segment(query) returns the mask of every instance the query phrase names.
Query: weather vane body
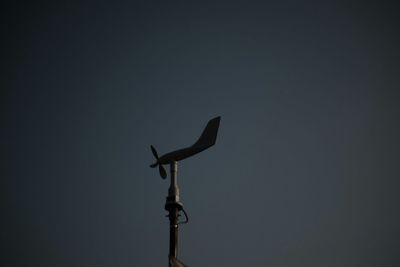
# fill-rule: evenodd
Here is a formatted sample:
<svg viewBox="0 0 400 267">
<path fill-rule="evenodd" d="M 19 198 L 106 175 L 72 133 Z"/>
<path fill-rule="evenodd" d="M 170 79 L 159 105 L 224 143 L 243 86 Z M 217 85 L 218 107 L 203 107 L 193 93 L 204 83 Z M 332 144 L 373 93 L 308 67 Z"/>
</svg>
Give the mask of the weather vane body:
<svg viewBox="0 0 400 267">
<path fill-rule="evenodd" d="M 177 259 L 178 237 L 178 226 L 179 224 L 188 222 L 188 216 L 183 208 L 183 204 L 180 202 L 179 189 L 177 182 L 177 166 L 179 161 L 194 155 L 214 145 L 216 141 L 220 120 L 220 116 L 210 120 L 207 124 L 200 137 L 192 146 L 170 152 L 160 157 L 158 155 L 156 150 L 152 145 L 151 148 L 152 152 L 156 159 L 156 162 L 149 167 L 154 168 L 158 166 L 161 177 L 165 179 L 167 175 L 163 165 L 170 164 L 171 182 L 166 200 L 165 208 L 169 213 L 170 229 L 169 252 L 169 267 L 183 267 L 187 266 Z M 179 212 L 182 211 L 187 219 L 183 222 L 179 222 Z"/>
</svg>

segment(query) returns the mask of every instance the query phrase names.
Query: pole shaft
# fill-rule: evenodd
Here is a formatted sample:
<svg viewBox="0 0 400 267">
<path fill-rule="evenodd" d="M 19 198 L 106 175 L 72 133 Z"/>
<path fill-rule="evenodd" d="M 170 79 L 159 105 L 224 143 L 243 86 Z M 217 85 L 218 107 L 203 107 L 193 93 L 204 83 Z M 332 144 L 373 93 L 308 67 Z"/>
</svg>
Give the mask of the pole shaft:
<svg viewBox="0 0 400 267">
<path fill-rule="evenodd" d="M 169 187 L 165 208 L 169 212 L 168 216 L 169 218 L 170 233 L 169 240 L 169 257 L 177 258 L 178 250 L 178 213 L 182 208 L 182 204 L 179 200 L 179 189 L 177 183 L 177 162 L 175 161 L 170 164 L 171 180 L 170 189 Z"/>
<path fill-rule="evenodd" d="M 171 208 L 169 212 L 170 227 L 170 231 L 169 250 L 169 256 L 177 258 L 178 237 L 178 224 L 177 226 L 178 220 L 178 208 Z"/>
</svg>

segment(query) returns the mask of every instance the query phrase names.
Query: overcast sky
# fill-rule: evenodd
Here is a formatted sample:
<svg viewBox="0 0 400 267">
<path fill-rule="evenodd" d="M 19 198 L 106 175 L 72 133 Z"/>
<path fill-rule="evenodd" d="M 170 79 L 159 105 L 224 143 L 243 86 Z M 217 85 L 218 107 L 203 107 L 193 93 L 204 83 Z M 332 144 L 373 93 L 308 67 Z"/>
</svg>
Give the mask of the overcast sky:
<svg viewBox="0 0 400 267">
<path fill-rule="evenodd" d="M 168 221 L 164 207 L 169 181 L 161 179 L 156 169 L 148 168 L 154 160 L 149 147 L 152 143 L 160 154 L 192 144 L 198 137 L 208 120 L 216 116 L 222 117 L 216 146 L 179 163 L 178 178 L 182 200 L 191 222 L 180 227 L 179 259 L 191 267 L 209 266 L 250 267 L 279 266 L 285 267 L 300 266 L 314 267 L 359 266 L 400 266 L 400 170 L 400 91 L 400 44 L 398 7 L 383 2 L 327 1 L 280 1 L 211 3 L 186 1 L 100 2 L 61 3 L 57 1 L 47 4 L 32 2 L 5 4 L 1 12 L 2 42 L 0 112 L 1 178 L 0 191 L 1 267 L 37 266 L 44 267 L 167 266 L 168 244 Z"/>
</svg>

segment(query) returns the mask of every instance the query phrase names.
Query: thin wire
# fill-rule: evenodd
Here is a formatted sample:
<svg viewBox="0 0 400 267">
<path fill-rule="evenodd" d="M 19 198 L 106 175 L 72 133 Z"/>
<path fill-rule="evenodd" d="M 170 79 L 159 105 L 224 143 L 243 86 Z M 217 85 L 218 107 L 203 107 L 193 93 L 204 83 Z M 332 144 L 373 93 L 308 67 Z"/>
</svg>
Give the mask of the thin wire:
<svg viewBox="0 0 400 267">
<path fill-rule="evenodd" d="M 188 216 L 186 212 L 182 207 L 182 210 L 185 216 L 185 221 L 181 222 L 178 222 L 178 224 L 186 224 L 190 221 L 189 220 Z"/>
</svg>

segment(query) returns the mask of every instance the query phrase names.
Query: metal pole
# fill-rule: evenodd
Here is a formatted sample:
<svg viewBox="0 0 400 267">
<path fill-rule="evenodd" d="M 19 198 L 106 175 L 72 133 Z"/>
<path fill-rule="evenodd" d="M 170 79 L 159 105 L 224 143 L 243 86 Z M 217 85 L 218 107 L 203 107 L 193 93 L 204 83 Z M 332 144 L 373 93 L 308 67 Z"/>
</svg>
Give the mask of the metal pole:
<svg viewBox="0 0 400 267">
<path fill-rule="evenodd" d="M 166 200 L 165 208 L 169 213 L 168 215 L 170 223 L 169 258 L 173 257 L 177 259 L 178 237 L 178 215 L 179 211 L 183 209 L 183 204 L 179 200 L 179 189 L 177 183 L 177 161 L 175 161 L 170 164 L 171 179 L 171 183 Z"/>
</svg>

